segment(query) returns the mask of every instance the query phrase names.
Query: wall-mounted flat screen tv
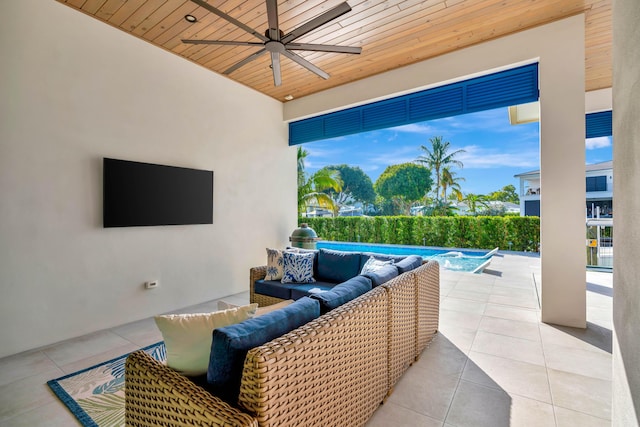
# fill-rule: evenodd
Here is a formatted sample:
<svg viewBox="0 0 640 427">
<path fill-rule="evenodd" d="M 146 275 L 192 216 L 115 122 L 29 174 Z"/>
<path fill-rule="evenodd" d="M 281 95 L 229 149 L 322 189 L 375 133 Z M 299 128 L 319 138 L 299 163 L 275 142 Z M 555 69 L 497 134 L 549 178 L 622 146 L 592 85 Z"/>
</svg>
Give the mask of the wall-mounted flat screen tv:
<svg viewBox="0 0 640 427">
<path fill-rule="evenodd" d="M 202 170 L 114 159 L 103 158 L 103 227 L 119 227 L 200 224 L 213 224 L 213 171 Z"/>
</svg>

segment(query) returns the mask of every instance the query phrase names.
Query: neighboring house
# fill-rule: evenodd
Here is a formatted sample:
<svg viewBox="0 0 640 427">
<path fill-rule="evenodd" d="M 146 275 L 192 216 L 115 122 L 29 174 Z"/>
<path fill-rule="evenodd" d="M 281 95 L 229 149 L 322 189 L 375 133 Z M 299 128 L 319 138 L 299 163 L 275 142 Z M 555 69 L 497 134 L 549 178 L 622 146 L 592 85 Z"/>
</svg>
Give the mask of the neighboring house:
<svg viewBox="0 0 640 427">
<path fill-rule="evenodd" d="M 334 217 L 333 212 L 327 209 L 322 208 L 313 206 L 310 206 L 308 211 L 305 212 L 301 214 L 301 217 L 313 218 L 316 217 Z"/>
<path fill-rule="evenodd" d="M 518 204 L 507 202 L 491 200 L 487 202 L 488 208 L 483 207 L 485 206 L 480 206 L 476 208 L 478 215 L 482 215 L 487 214 L 487 211 L 490 210 L 494 212 L 500 212 L 506 214 L 518 214 L 521 212 L 520 207 Z M 457 209 L 456 213 L 463 216 L 470 215 L 474 214 L 470 212 L 466 202 L 458 202 L 455 206 Z"/>
<path fill-rule="evenodd" d="M 334 217 L 333 212 L 327 209 L 315 206 L 310 206 L 308 211 L 301 214 L 302 217 L 312 218 L 315 217 Z M 344 206 L 339 209 L 338 216 L 363 216 L 363 208 L 356 206 Z"/>
<path fill-rule="evenodd" d="M 423 205 L 419 205 L 421 206 L 415 206 L 410 208 L 410 215 L 415 216 L 424 216 L 426 211 L 427 207 Z"/>
<path fill-rule="evenodd" d="M 607 161 L 590 165 L 586 165 L 586 182 L 585 209 L 587 218 L 612 218 L 613 212 L 612 208 L 613 190 L 613 161 Z M 520 179 L 520 216 L 540 216 L 540 196 L 541 192 L 540 177 L 540 170 L 533 171 L 515 175 L 515 177 Z"/>
<path fill-rule="evenodd" d="M 344 206 L 339 209 L 338 216 L 363 216 L 363 208 L 360 206 Z"/>
<path fill-rule="evenodd" d="M 508 202 L 497 202 L 502 204 L 502 206 L 504 206 L 506 215 L 507 214 L 520 214 L 521 212 L 521 208 L 519 204 Z"/>
</svg>

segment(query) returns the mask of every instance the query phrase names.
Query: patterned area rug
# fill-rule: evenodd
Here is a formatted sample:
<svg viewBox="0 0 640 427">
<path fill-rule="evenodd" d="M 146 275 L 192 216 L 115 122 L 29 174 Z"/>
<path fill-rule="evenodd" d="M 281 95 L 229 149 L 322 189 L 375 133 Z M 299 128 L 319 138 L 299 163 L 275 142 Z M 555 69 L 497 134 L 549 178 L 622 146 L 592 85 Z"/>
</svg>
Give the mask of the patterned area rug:
<svg viewBox="0 0 640 427">
<path fill-rule="evenodd" d="M 66 376 L 48 382 L 47 384 L 83 425 L 87 427 L 120 427 L 125 425 L 124 419 L 125 405 L 124 395 L 125 377 L 125 363 L 128 353 L 117 358 Z M 166 351 L 163 341 L 142 349 L 157 360 L 162 361 L 166 360 Z"/>
</svg>

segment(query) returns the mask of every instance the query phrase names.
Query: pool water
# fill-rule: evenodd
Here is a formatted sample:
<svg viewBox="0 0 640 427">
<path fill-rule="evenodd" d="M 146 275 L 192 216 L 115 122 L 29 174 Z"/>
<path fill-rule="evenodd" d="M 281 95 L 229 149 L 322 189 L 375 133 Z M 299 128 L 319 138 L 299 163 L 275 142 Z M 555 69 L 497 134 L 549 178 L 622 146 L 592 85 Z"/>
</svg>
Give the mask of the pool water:
<svg viewBox="0 0 640 427">
<path fill-rule="evenodd" d="M 402 245 L 378 244 L 325 241 L 317 241 L 317 248 L 321 248 L 348 251 L 361 252 L 370 252 L 383 254 L 400 255 L 418 255 L 423 257 L 423 259 L 436 259 L 444 269 L 465 272 L 472 272 L 491 259 L 487 255 L 490 251 L 476 250 L 455 250 L 444 248 Z"/>
</svg>

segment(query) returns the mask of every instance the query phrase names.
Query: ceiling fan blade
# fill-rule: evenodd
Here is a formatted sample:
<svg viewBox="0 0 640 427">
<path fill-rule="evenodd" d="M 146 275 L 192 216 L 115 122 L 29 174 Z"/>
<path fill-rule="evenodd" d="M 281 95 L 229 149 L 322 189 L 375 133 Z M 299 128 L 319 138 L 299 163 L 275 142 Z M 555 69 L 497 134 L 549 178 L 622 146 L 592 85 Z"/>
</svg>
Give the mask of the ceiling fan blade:
<svg viewBox="0 0 640 427">
<path fill-rule="evenodd" d="M 275 86 L 280 86 L 282 82 L 281 75 L 280 56 L 278 52 L 271 52 L 271 64 Z"/>
<path fill-rule="evenodd" d="M 282 43 L 286 44 L 306 34 L 340 16 L 351 11 L 351 8 L 347 2 L 344 2 L 322 14 L 293 30 L 282 38 Z"/>
<path fill-rule="evenodd" d="M 246 58 L 235 64 L 223 72 L 223 74 L 227 75 L 238 69 L 243 66 L 252 61 L 256 59 L 263 54 L 266 53 L 266 49 L 263 48 L 256 52 L 250 55 Z"/>
<path fill-rule="evenodd" d="M 332 52 L 338 53 L 359 54 L 363 51 L 361 47 L 340 46 L 330 45 L 313 44 L 297 43 L 289 43 L 285 45 L 285 49 L 294 50 L 305 50 L 309 51 Z"/>
<path fill-rule="evenodd" d="M 309 70 L 310 71 L 316 74 L 324 79 L 329 79 L 329 74 L 328 74 L 308 61 L 301 57 L 291 52 L 285 50 L 281 53 L 288 58 Z"/>
<path fill-rule="evenodd" d="M 277 0 L 266 0 L 267 13 L 268 17 L 269 33 L 269 38 L 273 40 L 280 41 L 280 33 L 279 28 L 278 17 Z"/>
<path fill-rule="evenodd" d="M 183 39 L 182 42 L 188 44 L 193 44 L 197 45 L 201 44 L 210 45 L 221 45 L 242 46 L 264 46 L 264 43 L 256 42 L 231 41 L 213 40 L 193 40 Z"/>
<path fill-rule="evenodd" d="M 252 35 L 265 42 L 269 40 L 269 39 L 255 30 L 251 28 L 239 21 L 223 12 L 211 5 L 202 0 L 189 0 L 225 20 L 242 29 Z"/>
</svg>

